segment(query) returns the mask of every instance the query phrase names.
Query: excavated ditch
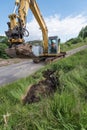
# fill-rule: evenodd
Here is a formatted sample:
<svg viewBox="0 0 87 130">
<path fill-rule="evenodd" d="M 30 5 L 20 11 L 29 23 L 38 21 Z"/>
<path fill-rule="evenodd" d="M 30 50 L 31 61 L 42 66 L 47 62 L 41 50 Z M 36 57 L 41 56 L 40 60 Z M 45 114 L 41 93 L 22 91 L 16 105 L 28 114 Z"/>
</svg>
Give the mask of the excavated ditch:
<svg viewBox="0 0 87 130">
<path fill-rule="evenodd" d="M 43 74 L 44 80 L 38 82 L 40 83 L 36 84 L 35 84 L 28 88 L 30 89 L 28 90 L 26 95 L 24 97 L 22 101 L 23 101 L 23 104 L 28 104 L 38 102 L 42 99 L 41 98 L 45 97 L 44 98 L 49 96 L 53 94 L 57 89 L 58 87 L 60 90 L 60 85 L 58 73 L 57 75 L 56 72 L 52 70 L 49 70 L 49 69 L 43 72 Z"/>
</svg>

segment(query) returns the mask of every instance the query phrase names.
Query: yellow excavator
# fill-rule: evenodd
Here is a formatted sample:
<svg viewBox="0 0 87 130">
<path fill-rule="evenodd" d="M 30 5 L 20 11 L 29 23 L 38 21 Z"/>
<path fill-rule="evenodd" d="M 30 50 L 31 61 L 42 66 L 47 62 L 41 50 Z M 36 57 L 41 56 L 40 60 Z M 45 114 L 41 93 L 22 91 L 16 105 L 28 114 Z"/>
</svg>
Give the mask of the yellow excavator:
<svg viewBox="0 0 87 130">
<path fill-rule="evenodd" d="M 10 22 L 6 23 L 8 24 L 8 31 L 5 32 L 7 37 L 8 37 L 10 45 L 9 48 L 10 51 L 13 47 L 15 50 L 16 54 L 17 54 L 16 50 L 18 46 L 20 46 L 24 44 L 25 42 L 24 38 L 25 36 L 29 36 L 29 33 L 26 28 L 26 20 L 28 12 L 28 11 L 30 8 L 35 18 L 39 25 L 42 32 L 43 40 L 43 46 L 39 54 L 39 56 L 32 55 L 33 60 L 34 62 L 38 62 L 42 60 L 51 61 L 52 61 L 58 58 L 59 57 L 64 57 L 66 53 L 64 52 L 60 52 L 60 38 L 59 40 L 57 36 L 54 36 L 48 37 L 48 30 L 45 22 L 40 12 L 40 10 L 36 2 L 36 0 L 16 0 L 15 2 L 15 6 L 13 14 L 9 15 Z M 32 54 L 32 48 L 30 45 L 31 51 Z"/>
</svg>

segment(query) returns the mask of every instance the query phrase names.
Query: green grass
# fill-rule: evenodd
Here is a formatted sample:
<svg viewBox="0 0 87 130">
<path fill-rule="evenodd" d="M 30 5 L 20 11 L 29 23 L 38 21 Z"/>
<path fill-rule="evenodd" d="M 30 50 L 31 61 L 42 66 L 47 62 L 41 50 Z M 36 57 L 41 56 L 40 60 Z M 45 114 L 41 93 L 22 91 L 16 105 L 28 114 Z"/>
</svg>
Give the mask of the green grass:
<svg viewBox="0 0 87 130">
<path fill-rule="evenodd" d="M 79 42 L 81 43 L 72 44 L 68 44 L 64 43 L 66 44 L 61 44 L 61 51 L 68 51 L 82 46 L 87 45 L 87 42 Z"/>
<path fill-rule="evenodd" d="M 39 71 L 35 73 L 36 78 L 33 78 L 33 76 L 30 76 L 24 79 L 19 80 L 16 82 L 5 86 L 1 88 L 0 89 L 0 129 L 3 130 L 87 130 L 87 49 L 85 50 L 80 52 L 70 57 L 61 60 L 52 64 L 48 65 L 44 68 Z M 39 103 L 29 104 L 28 106 L 28 104 L 24 106 L 22 103 L 22 98 L 30 85 L 36 83 L 43 78 L 42 75 L 42 71 L 43 71 L 49 68 L 55 70 L 56 70 L 56 74 L 60 75 L 59 78 L 60 85 L 61 91 L 57 90 L 54 95 L 46 99 L 42 99 Z M 3 118 L 3 115 L 7 113 L 7 112 L 11 114 L 9 118 L 8 119 L 8 123 L 7 127 L 5 126 Z"/>
</svg>

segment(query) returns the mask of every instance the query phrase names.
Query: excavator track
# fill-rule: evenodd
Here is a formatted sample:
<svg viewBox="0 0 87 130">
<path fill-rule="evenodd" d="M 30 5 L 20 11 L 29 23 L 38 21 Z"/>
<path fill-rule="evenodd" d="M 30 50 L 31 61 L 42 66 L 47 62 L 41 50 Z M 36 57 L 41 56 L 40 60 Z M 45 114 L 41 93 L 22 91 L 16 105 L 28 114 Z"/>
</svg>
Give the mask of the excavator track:
<svg viewBox="0 0 87 130">
<path fill-rule="evenodd" d="M 33 58 L 33 62 L 35 63 L 39 63 L 44 61 L 46 65 L 47 64 L 48 64 L 58 60 L 59 59 L 64 58 L 66 54 L 66 52 L 60 52 L 57 56 L 51 57 L 43 57 L 45 56 L 41 57 L 37 57 Z"/>
<path fill-rule="evenodd" d="M 67 52 L 59 52 L 61 53 L 57 55 L 59 56 L 51 57 L 46 59 L 45 62 L 47 64 L 54 62 L 65 57 L 66 53 Z"/>
</svg>

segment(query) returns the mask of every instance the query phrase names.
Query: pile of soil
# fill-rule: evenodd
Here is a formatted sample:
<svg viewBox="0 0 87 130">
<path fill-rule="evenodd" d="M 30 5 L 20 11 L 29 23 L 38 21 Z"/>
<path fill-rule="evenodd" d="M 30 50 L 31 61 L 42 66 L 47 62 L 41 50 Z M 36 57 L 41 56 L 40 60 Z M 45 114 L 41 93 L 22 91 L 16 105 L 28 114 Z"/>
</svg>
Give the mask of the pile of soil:
<svg viewBox="0 0 87 130">
<path fill-rule="evenodd" d="M 59 80 L 57 76 L 55 75 L 55 71 L 51 70 L 48 70 L 43 72 L 43 76 L 45 79 L 41 81 L 37 84 L 35 84 L 30 87 L 29 88 L 28 92 L 27 93 L 23 99 L 22 102 L 23 100 L 23 104 L 27 104 L 37 102 L 41 100 L 41 98 L 50 96 L 51 95 L 54 93 L 59 85 Z"/>
</svg>

